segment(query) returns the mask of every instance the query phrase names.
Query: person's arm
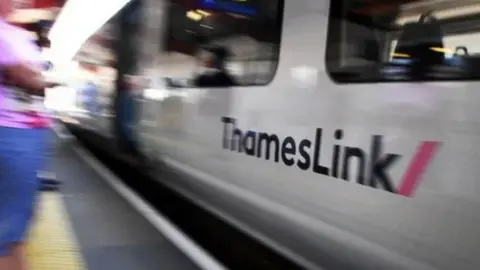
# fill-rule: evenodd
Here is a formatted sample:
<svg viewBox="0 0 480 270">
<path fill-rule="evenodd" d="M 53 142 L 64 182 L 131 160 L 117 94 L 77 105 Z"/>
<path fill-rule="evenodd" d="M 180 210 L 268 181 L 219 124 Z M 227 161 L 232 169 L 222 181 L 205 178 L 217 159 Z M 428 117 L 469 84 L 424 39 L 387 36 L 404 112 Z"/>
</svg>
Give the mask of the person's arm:
<svg viewBox="0 0 480 270">
<path fill-rule="evenodd" d="M 35 95 L 43 96 L 46 88 L 52 87 L 56 86 L 56 84 L 45 81 L 41 73 L 35 70 L 24 64 L 16 64 L 12 65 L 4 65 L 2 68 L 2 75 L 6 84 L 13 85 L 25 90 L 27 93 Z"/>
<path fill-rule="evenodd" d="M 43 96 L 45 88 L 53 87 L 54 85 L 45 81 L 40 71 L 33 68 L 23 62 L 22 57 L 18 54 L 18 50 L 14 50 L 12 43 L 5 39 L 5 36 L 1 36 L 0 32 L 0 70 L 3 84 L 8 84 L 13 85 L 25 90 L 30 94 L 39 95 Z"/>
</svg>

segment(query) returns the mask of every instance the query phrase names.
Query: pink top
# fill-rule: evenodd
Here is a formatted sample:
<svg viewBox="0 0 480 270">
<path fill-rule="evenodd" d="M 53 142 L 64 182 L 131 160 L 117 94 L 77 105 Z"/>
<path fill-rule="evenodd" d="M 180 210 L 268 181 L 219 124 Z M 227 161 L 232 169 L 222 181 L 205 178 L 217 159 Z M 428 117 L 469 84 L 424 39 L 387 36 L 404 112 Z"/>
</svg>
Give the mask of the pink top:
<svg viewBox="0 0 480 270">
<path fill-rule="evenodd" d="M 40 68 L 42 61 L 41 54 L 34 44 L 26 31 L 21 28 L 9 24 L 0 18 L 0 71 L 3 65 L 9 65 L 21 63 L 26 63 Z M 6 127 L 23 128 L 27 128 L 46 127 L 50 124 L 46 115 L 39 110 L 29 105 L 29 111 L 16 108 L 19 106 L 12 106 L 12 104 L 20 104 L 10 93 L 11 88 L 1 83 L 3 78 L 0 73 L 0 126 Z M 43 104 L 40 105 L 34 98 L 35 107 L 43 107 Z"/>
</svg>

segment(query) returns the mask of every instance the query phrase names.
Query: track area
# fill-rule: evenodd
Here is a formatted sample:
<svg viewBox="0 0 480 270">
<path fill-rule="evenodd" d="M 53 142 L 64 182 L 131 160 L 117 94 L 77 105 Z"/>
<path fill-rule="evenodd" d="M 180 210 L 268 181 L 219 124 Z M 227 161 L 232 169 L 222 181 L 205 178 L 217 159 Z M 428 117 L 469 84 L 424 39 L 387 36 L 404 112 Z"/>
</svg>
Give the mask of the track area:
<svg viewBox="0 0 480 270">
<path fill-rule="evenodd" d="M 68 126 L 69 131 L 88 149 L 127 185 L 138 193 L 161 213 L 169 219 L 192 239 L 206 250 L 229 269 L 254 270 L 266 269 L 279 270 L 290 270 L 303 269 L 295 264 L 269 249 L 262 244 L 192 203 L 181 195 L 153 180 L 135 166 L 133 162 L 127 162 L 115 149 L 114 142 L 89 131 L 72 126 Z M 165 177 L 176 177 L 171 173 L 165 172 Z"/>
</svg>

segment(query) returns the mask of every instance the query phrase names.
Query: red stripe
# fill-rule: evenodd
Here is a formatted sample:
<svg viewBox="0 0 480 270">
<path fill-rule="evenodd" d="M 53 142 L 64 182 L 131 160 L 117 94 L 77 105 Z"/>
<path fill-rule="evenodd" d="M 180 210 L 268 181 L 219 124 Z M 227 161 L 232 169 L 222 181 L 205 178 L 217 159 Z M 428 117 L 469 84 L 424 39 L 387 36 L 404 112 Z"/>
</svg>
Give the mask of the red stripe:
<svg viewBox="0 0 480 270">
<path fill-rule="evenodd" d="M 28 113 L 24 113 L 32 118 L 30 120 L 28 123 L 29 126 L 33 128 L 39 128 L 48 127 L 49 125 L 49 119 L 46 117 L 40 115 L 36 112 L 26 112 Z"/>
<path fill-rule="evenodd" d="M 416 153 L 404 175 L 397 194 L 409 197 L 413 196 L 413 194 L 421 181 L 423 175 L 441 143 L 437 141 L 426 141 L 421 143 L 417 149 Z"/>
<path fill-rule="evenodd" d="M 32 8 L 37 8 L 35 9 L 43 8 L 60 7 L 62 6 L 64 1 L 62 0 L 35 0 Z"/>
</svg>

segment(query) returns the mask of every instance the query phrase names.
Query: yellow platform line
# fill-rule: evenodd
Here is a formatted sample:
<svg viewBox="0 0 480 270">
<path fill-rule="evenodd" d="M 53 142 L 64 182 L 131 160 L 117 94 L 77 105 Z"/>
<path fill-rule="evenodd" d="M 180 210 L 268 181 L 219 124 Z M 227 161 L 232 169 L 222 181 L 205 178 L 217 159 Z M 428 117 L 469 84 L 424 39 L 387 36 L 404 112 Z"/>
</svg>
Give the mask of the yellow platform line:
<svg viewBox="0 0 480 270">
<path fill-rule="evenodd" d="M 31 269 L 34 270 L 85 270 L 85 264 L 72 231 L 67 213 L 63 205 L 63 201 L 58 193 L 43 193 L 39 198 L 39 202 L 34 222 L 32 226 L 27 247 L 27 253 Z"/>
</svg>

